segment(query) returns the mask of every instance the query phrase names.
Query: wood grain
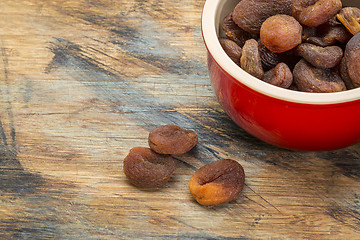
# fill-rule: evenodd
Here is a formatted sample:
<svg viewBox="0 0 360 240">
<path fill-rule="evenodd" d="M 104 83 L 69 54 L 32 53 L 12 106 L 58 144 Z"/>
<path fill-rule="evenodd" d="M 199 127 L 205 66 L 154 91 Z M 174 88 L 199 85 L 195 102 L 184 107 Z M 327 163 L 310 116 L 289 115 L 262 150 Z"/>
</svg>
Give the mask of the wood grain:
<svg viewBox="0 0 360 240">
<path fill-rule="evenodd" d="M 205 48 L 202 42 L 200 27 L 201 12 L 204 1 L 82 0 L 63 1 L 57 0 L 1 0 L 0 5 L 0 204 L 0 239 L 249 239 L 360 239 L 360 144 L 339 150 L 327 152 L 299 152 L 276 148 L 254 138 L 235 125 L 226 115 L 217 102 L 208 79 Z M 190 153 L 177 156 L 177 171 L 167 186 L 157 191 L 143 191 L 129 184 L 122 171 L 122 160 L 133 146 L 147 146 L 148 132 L 160 124 L 175 124 L 197 131 L 200 142 Z M 232 158 L 242 164 L 246 173 L 246 185 L 241 195 L 233 202 L 217 207 L 202 207 L 193 200 L 187 188 L 187 183 L 195 170 L 207 163 L 222 158 Z"/>
</svg>

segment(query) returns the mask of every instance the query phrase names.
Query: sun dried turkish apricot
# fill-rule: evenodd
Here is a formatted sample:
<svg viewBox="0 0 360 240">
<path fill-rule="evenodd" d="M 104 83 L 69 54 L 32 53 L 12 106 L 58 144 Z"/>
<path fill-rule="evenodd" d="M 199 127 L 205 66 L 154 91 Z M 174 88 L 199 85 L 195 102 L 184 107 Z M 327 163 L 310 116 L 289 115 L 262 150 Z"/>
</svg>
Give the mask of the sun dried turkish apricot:
<svg viewBox="0 0 360 240">
<path fill-rule="evenodd" d="M 267 48 L 273 52 L 277 53 L 281 53 L 292 49 L 302 42 L 302 27 L 298 21 L 294 17 L 287 15 L 282 14 L 278 14 L 270 17 L 265 20 L 262 25 L 260 31 L 260 38 L 262 42 Z"/>
<path fill-rule="evenodd" d="M 326 23 L 314 28 L 310 27 L 303 27 L 303 42 L 310 43 L 320 46 L 324 47 L 333 45 L 337 43 L 337 42 L 341 43 L 345 43 L 349 41 L 349 39 L 353 36 L 339 21 L 338 23 L 340 24 L 333 23 L 335 22 L 330 20 Z"/>
<path fill-rule="evenodd" d="M 241 0 L 235 7 L 233 11 L 233 19 L 236 24 L 245 31 L 258 34 L 260 30 L 262 23 L 269 17 L 278 14 L 282 14 L 291 15 L 293 7 L 292 0 Z"/>
<path fill-rule="evenodd" d="M 345 43 L 349 41 L 352 36 L 345 28 L 344 26 L 333 26 L 335 27 L 331 27 L 322 37 L 322 40 L 325 45 L 328 46 L 335 44 L 337 42 L 341 43 Z"/>
<path fill-rule="evenodd" d="M 339 21 L 345 26 L 348 31 L 354 35 L 358 32 L 360 31 L 360 9 L 355 7 L 343 7 L 337 15 L 336 15 Z"/>
<path fill-rule="evenodd" d="M 344 26 L 342 25 L 332 26 L 328 24 L 323 24 L 318 27 L 319 36 L 321 40 L 322 44 L 321 46 L 329 46 L 334 44 L 338 42 L 341 43 L 345 43 L 349 41 L 352 36 L 352 34 L 348 32 Z"/>
<path fill-rule="evenodd" d="M 271 84 L 279 87 L 286 88 L 286 89 L 290 87 L 293 81 L 293 76 L 291 71 L 289 67 L 284 63 L 280 63 L 276 65 L 276 67 L 266 72 L 265 73 L 262 79 L 264 81 Z"/>
<path fill-rule="evenodd" d="M 264 71 L 267 71 L 273 68 L 280 62 L 281 56 L 278 54 L 271 51 L 263 45 L 262 41 L 259 38 L 258 43 L 258 47 L 261 61 L 262 65 Z"/>
<path fill-rule="evenodd" d="M 293 0 L 293 10 L 291 15 L 295 18 L 298 19 L 301 12 L 302 11 L 306 8 L 316 3 L 319 0 Z"/>
<path fill-rule="evenodd" d="M 346 87 L 348 90 L 351 89 L 355 88 L 355 87 L 348 73 L 347 65 L 346 63 L 346 59 L 347 58 L 343 57 L 339 65 L 339 69 L 338 67 L 339 73 L 340 75 L 346 86 Z"/>
<path fill-rule="evenodd" d="M 226 38 L 220 38 L 219 41 L 222 47 L 226 53 L 236 64 L 240 66 L 240 59 L 242 51 L 241 47 L 231 40 Z"/>
<path fill-rule="evenodd" d="M 224 19 L 222 23 L 222 28 L 227 38 L 233 41 L 238 45 L 241 47 L 245 44 L 246 40 L 250 39 L 255 37 L 255 35 L 245 31 L 241 28 L 234 22 L 232 12 L 231 13 L 227 15 Z"/>
<path fill-rule="evenodd" d="M 308 92 L 321 93 L 338 92 L 346 90 L 346 87 L 344 82 L 338 74 L 334 71 L 330 69 L 323 69 L 317 68 L 313 66 L 305 60 L 301 59 L 295 66 L 293 72 L 294 81 L 300 91 Z"/>
<path fill-rule="evenodd" d="M 264 72 L 262 66 L 260 55 L 258 47 L 258 43 L 255 39 L 251 39 L 246 41 L 242 49 L 242 55 L 240 59 L 240 64 L 241 68 L 253 76 L 259 78 L 260 80 L 263 76 Z"/>
<path fill-rule="evenodd" d="M 323 47 L 308 43 L 302 43 L 296 47 L 295 52 L 298 55 L 302 57 L 314 66 L 318 68 L 332 68 L 339 64 L 343 56 L 343 51 L 341 47 L 337 46 L 331 46 Z"/>
<path fill-rule="evenodd" d="M 345 57 L 346 65 L 350 79 L 351 79 L 354 86 L 356 87 L 360 87 L 360 32 L 358 32 L 352 37 L 346 45 L 345 52 Z"/>
<path fill-rule="evenodd" d="M 341 0 L 240 0 L 229 15 L 222 21 L 222 28 L 225 32 L 226 37 L 236 42 L 242 48 L 240 60 L 240 67 L 251 75 L 273 85 L 301 91 L 316 92 L 335 92 L 360 87 L 360 49 L 354 44 L 348 44 L 353 37 L 360 31 L 360 8 L 354 7 L 343 7 Z M 294 77 L 290 87 L 285 84 L 285 79 L 291 79 L 289 72 Z M 227 55 L 237 63 L 237 55 L 233 56 L 231 52 Z M 282 67 L 274 70 L 279 63 L 286 64 L 287 68 Z M 346 56 L 344 50 L 351 47 Z M 230 47 L 222 47 L 225 49 Z"/>
<path fill-rule="evenodd" d="M 298 16 L 297 20 L 302 24 L 311 27 L 315 27 L 327 22 L 327 21 L 340 11 L 342 7 L 342 3 L 341 0 L 318 0 L 313 4 L 303 9 Z"/>
<path fill-rule="evenodd" d="M 125 158 L 123 164 L 123 169 L 126 176 L 130 182 L 134 185 L 138 187 L 147 188 L 157 188 L 162 186 L 166 184 L 175 170 L 176 166 L 174 159 L 169 155 L 165 155 L 159 154 L 155 152 L 149 148 L 141 147 L 135 147 L 130 150 L 129 154 Z"/>
<path fill-rule="evenodd" d="M 218 205 L 229 202 L 236 198 L 240 193 L 244 187 L 245 177 L 244 169 L 237 161 L 229 159 L 223 159 L 205 165 L 198 169 L 192 177 L 189 182 L 189 189 L 192 195 L 199 204 L 204 205 Z"/>
<path fill-rule="evenodd" d="M 193 130 L 189 130 L 185 129 L 173 124 L 163 125 L 156 128 L 151 131 L 148 137 L 148 142 L 151 149 L 156 152 L 160 154 L 183 154 L 189 151 L 197 144 L 198 140 L 197 134 Z"/>
</svg>

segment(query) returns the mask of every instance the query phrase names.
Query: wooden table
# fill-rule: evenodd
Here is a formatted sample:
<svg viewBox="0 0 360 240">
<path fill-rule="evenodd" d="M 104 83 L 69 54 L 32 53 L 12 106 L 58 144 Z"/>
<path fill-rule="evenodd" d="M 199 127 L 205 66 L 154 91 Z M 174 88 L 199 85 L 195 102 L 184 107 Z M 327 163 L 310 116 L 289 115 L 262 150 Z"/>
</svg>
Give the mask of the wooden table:
<svg viewBox="0 0 360 240">
<path fill-rule="evenodd" d="M 0 89 L 1 93 L 0 132 L 0 239 L 360 239 L 360 144 L 332 152 L 300 152 L 280 149 L 262 142 L 249 135 L 233 123 L 220 107 L 210 85 L 207 69 L 205 48 L 201 38 L 200 21 L 203 1 L 111 0 L 0 0 Z M 123 173 L 122 161 L 132 147 L 147 146 L 148 133 L 155 127 L 164 124 L 174 124 L 197 131 L 199 138 L 198 145 L 189 153 L 177 157 L 177 169 L 167 186 L 156 191 L 143 191 L 129 184 Z M 242 193 L 235 201 L 216 207 L 203 207 L 194 201 L 187 187 L 189 179 L 197 169 L 205 164 L 223 158 L 232 158 L 242 164 L 246 173 L 246 185 Z"/>
</svg>

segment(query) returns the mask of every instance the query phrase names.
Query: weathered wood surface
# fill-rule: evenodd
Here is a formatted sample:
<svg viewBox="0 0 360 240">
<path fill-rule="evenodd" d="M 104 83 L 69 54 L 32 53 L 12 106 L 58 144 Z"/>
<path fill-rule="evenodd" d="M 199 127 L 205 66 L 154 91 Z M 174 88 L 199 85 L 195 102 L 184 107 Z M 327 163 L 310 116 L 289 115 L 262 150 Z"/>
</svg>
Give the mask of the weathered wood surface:
<svg viewBox="0 0 360 240">
<path fill-rule="evenodd" d="M 230 120 L 217 103 L 208 79 L 205 50 L 202 41 L 200 27 L 201 12 L 204 1 L 111 0 L 0 0 L 0 7 L 0 154 L 0 239 L 268 239 L 360 239 L 360 144 L 332 152 L 298 152 L 276 148 L 251 137 Z M 159 125 L 172 123 L 195 130 L 199 136 L 199 144 L 189 153 L 177 157 L 177 170 L 167 187 L 151 192 L 139 190 L 128 183 L 122 171 L 122 160 L 133 146 L 147 146 L 148 131 Z M 247 178 L 243 194 L 233 202 L 217 207 L 202 207 L 193 200 L 187 188 L 188 181 L 196 169 L 207 163 L 222 158 L 233 158 L 244 166 Z"/>
</svg>

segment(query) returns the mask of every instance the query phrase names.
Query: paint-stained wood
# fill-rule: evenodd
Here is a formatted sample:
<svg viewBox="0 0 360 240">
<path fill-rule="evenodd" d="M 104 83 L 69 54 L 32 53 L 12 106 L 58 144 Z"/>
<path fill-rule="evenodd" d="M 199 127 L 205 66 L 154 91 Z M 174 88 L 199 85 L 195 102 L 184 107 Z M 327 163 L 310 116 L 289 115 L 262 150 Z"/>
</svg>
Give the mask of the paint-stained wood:
<svg viewBox="0 0 360 240">
<path fill-rule="evenodd" d="M 251 137 L 229 119 L 216 101 L 208 78 L 205 48 L 202 41 L 200 27 L 201 12 L 204 1 L 111 0 L 0 0 L 0 239 L 273 239 L 360 239 L 360 144 L 332 152 L 298 152 L 276 148 Z M 133 146 L 147 146 L 148 132 L 160 124 L 175 124 L 195 130 L 199 136 L 199 143 L 189 154 L 177 156 L 177 171 L 167 186 L 157 191 L 142 191 L 128 183 L 122 171 L 122 160 Z M 188 190 L 187 183 L 195 170 L 207 163 L 222 158 L 231 158 L 241 162 L 246 172 L 246 185 L 241 195 L 234 201 L 218 207 L 202 207 L 193 200 Z"/>
</svg>

